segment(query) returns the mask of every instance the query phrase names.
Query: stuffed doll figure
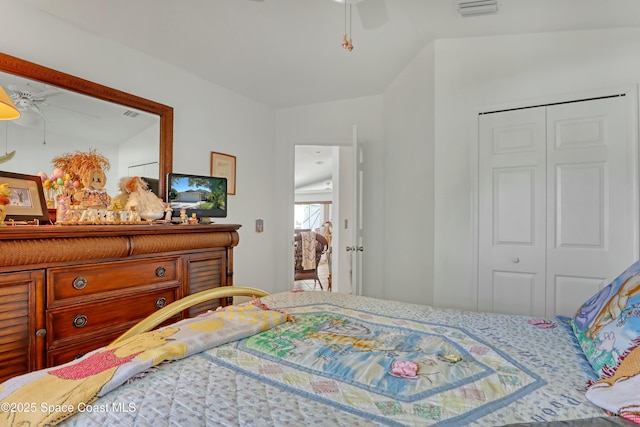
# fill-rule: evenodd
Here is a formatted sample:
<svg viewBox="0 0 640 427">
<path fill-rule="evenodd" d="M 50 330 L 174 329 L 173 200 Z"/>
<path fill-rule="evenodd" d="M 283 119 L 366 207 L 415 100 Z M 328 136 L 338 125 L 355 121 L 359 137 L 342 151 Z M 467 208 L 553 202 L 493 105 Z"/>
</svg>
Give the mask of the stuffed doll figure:
<svg viewBox="0 0 640 427">
<path fill-rule="evenodd" d="M 81 190 L 74 194 L 74 200 L 84 207 L 87 208 L 100 208 L 105 209 L 111 204 L 111 199 L 104 187 L 106 183 L 106 174 L 100 169 L 93 169 L 84 177 L 82 182 L 84 187 Z"/>
</svg>

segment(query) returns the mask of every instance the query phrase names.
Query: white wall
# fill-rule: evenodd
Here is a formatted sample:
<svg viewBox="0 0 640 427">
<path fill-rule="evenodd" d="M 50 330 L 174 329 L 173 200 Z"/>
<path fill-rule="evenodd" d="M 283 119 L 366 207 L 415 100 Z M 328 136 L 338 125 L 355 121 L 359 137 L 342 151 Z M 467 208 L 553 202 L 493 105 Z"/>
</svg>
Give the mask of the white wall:
<svg viewBox="0 0 640 427">
<path fill-rule="evenodd" d="M 386 298 L 416 303 L 433 304 L 434 210 L 434 123 L 434 44 L 428 44 L 384 92 L 385 215 L 387 227 L 385 227 L 385 281 L 388 285 L 384 293 Z"/>
<path fill-rule="evenodd" d="M 293 222 L 294 178 L 293 163 L 295 145 L 348 146 L 352 145 L 352 125 L 358 125 L 359 138 L 363 147 L 365 158 L 364 227 L 363 281 L 364 285 L 363 293 L 368 296 L 383 297 L 384 261 L 384 196 L 383 163 L 382 96 L 376 96 L 276 110 L 276 179 L 278 183 L 277 200 L 285 200 L 280 213 L 285 220 L 277 231 L 280 257 L 277 266 L 277 282 L 283 284 L 283 289 L 291 289 L 293 282 L 293 250 L 291 244 L 291 229 Z M 341 252 L 345 248 L 335 248 Z"/>
<path fill-rule="evenodd" d="M 475 309 L 477 305 L 475 270 L 475 226 L 473 221 L 476 208 L 475 191 L 477 124 L 477 111 L 488 106 L 533 104 L 542 101 L 564 99 L 610 87 L 634 86 L 640 77 L 640 29 L 609 30 L 568 32 L 462 39 L 440 40 L 435 42 L 435 106 L 435 224 L 434 301 L 435 305 Z"/>
<path fill-rule="evenodd" d="M 0 7 L 5 18 L 0 30 L 0 51 L 33 62 L 174 107 L 174 171 L 207 175 L 210 171 L 210 151 L 217 151 L 237 156 L 237 196 L 229 196 L 229 217 L 222 222 L 243 224 L 240 230 L 240 243 L 234 253 L 234 283 L 259 287 L 271 292 L 282 286 L 275 283 L 275 271 L 282 240 L 276 240 L 276 224 L 284 221 L 281 214 L 282 202 L 276 199 L 276 181 L 272 178 L 276 162 L 274 146 L 275 126 L 275 112 L 270 108 L 195 77 L 188 73 L 127 48 L 71 26 L 16 0 L 0 0 Z M 265 228 L 263 233 L 255 233 L 253 224 L 256 218 L 264 218 Z"/>
</svg>

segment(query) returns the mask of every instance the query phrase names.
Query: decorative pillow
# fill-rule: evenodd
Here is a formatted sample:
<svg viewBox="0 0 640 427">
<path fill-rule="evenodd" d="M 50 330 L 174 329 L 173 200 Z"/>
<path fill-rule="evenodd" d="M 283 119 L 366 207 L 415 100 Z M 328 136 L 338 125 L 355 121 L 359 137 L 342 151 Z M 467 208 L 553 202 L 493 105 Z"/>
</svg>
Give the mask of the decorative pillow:
<svg viewBox="0 0 640 427">
<path fill-rule="evenodd" d="M 625 355 L 636 346 L 640 335 L 640 261 L 637 261 L 619 276 L 582 305 L 571 320 L 571 325 L 575 335 L 586 357 L 599 377 L 609 376 L 614 372 L 621 360 L 621 356 Z"/>
</svg>

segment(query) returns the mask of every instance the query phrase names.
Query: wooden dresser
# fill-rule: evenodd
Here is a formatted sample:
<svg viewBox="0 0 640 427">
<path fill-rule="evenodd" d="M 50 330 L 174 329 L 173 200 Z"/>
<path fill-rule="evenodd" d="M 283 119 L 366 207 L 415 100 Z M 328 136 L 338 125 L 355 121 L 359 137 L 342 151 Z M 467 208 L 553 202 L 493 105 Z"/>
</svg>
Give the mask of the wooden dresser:
<svg viewBox="0 0 640 427">
<path fill-rule="evenodd" d="M 205 225 L 18 226 L 0 228 L 0 382 L 16 375 L 69 361 L 91 350 L 107 344 L 147 315 L 182 296 L 215 287 L 233 285 L 233 248 L 239 242 L 238 225 L 226 224 Z M 196 306 L 174 319 L 192 316 L 228 303 L 221 301 Z"/>
</svg>

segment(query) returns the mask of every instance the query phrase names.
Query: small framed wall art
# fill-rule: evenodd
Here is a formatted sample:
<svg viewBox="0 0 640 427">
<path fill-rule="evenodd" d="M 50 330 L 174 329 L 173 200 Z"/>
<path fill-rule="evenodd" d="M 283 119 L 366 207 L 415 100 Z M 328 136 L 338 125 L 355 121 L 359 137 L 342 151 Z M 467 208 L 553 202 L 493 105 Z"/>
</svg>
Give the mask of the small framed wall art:
<svg viewBox="0 0 640 427">
<path fill-rule="evenodd" d="M 10 202 L 5 205 L 6 215 L 6 219 L 12 219 L 16 221 L 31 221 L 36 219 L 45 224 L 49 218 L 48 212 L 45 201 L 41 178 L 36 176 L 0 171 L 0 185 L 7 184 L 9 192 L 8 198 Z"/>
<path fill-rule="evenodd" d="M 222 177 L 227 178 L 227 194 L 232 195 L 236 195 L 236 157 L 232 155 L 215 152 L 211 152 L 211 176 L 216 177 Z"/>
</svg>

